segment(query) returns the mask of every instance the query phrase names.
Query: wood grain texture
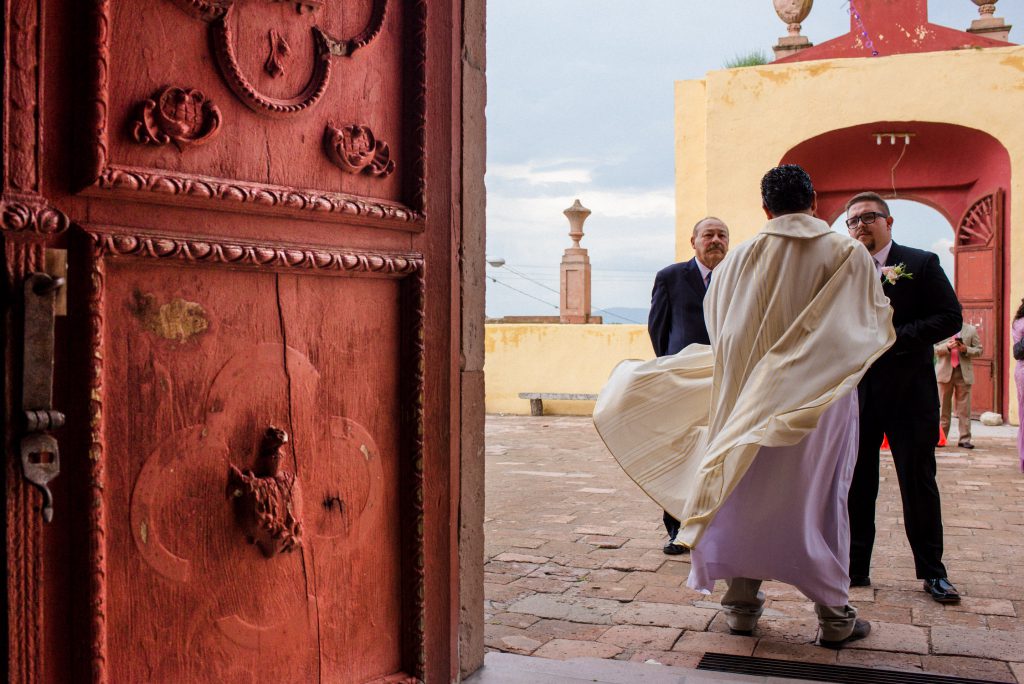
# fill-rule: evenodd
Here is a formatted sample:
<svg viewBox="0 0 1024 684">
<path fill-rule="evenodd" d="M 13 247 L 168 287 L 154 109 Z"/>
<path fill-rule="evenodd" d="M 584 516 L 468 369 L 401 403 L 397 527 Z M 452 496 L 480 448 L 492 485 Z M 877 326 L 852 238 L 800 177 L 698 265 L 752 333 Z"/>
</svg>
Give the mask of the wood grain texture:
<svg viewBox="0 0 1024 684">
<path fill-rule="evenodd" d="M 457 676 L 458 585 L 459 367 L 457 267 L 463 233 L 460 222 L 458 2 L 417 0 L 355 0 L 345 3 L 236 1 L 231 26 L 238 67 L 263 95 L 284 99 L 301 91 L 313 67 L 312 27 L 358 47 L 332 56 L 329 86 L 316 102 L 294 114 L 267 116 L 248 107 L 227 84 L 210 49 L 209 23 L 225 2 L 89 0 L 72 8 L 61 0 L 7 0 L 5 12 L 22 7 L 32 15 L 9 23 L 9 47 L 36 44 L 38 59 L 4 67 L 5 88 L 18 69 L 34 79 L 35 105 L 22 108 L 4 99 L 4 126 L 21 116 L 32 154 L 6 147 L 0 219 L 7 283 L 19 282 L 45 245 L 69 249 L 68 317 L 58 323 L 58 395 L 69 421 L 60 438 L 65 471 L 55 482 L 59 513 L 48 529 L 36 517 L 37 495 L 5 468 L 8 559 L 8 652 L 12 681 L 278 681 L 441 682 Z M 264 559 L 235 521 L 226 492 L 228 465 L 250 467 L 259 434 L 280 421 L 294 438 L 287 448 L 303 514 L 302 548 Z M 142 145 L 131 135 L 138 105 L 166 86 L 198 90 L 217 104 L 220 126 L 197 129 L 204 144 Z M 395 168 L 388 174 L 349 173 L 331 163 L 323 148 L 324 129 L 354 121 L 387 143 Z M 8 416 L 17 387 L 18 359 L 7 352 L 3 374 Z M 274 34 L 290 45 L 275 69 L 264 69 Z M 11 309 L 4 320 L 5 341 L 18 338 Z M 24 179 L 13 186 L 10 161 L 17 159 Z M 373 12 L 386 5 L 377 29 Z"/>
<path fill-rule="evenodd" d="M 96 350 L 103 350 L 94 396 L 100 413 L 94 417 L 95 482 L 103 482 L 94 527 L 96 574 L 95 681 L 205 680 L 213 667 L 219 681 L 247 681 L 254 667 L 277 682 L 422 679 L 423 605 L 423 284 L 422 258 L 414 254 L 362 254 L 190 241 L 91 231 L 94 251 Z M 224 493 L 229 465 L 249 467 L 266 425 L 284 425 L 291 435 L 289 468 L 297 474 L 305 532 L 301 549 L 267 559 L 244 541 Z M 140 318 L 137 303 L 141 291 L 159 304 L 174 299 L 191 303 L 204 322 L 191 337 L 159 335 Z M 156 643 L 141 636 L 164 630 L 183 636 L 184 642 Z"/>
</svg>

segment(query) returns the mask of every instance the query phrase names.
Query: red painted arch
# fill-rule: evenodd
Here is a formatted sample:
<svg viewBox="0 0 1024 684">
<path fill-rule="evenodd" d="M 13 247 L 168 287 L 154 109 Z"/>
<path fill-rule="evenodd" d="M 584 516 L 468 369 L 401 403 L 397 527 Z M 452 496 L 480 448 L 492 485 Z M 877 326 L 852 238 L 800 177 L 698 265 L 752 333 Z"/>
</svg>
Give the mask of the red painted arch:
<svg viewBox="0 0 1024 684">
<path fill-rule="evenodd" d="M 1000 294 L 994 314 L 1001 323 L 1000 330 L 1008 330 L 1013 307 L 1008 306 L 1009 296 L 1010 193 L 1011 169 L 1009 153 L 999 140 L 980 130 L 948 123 L 915 121 L 880 121 L 826 132 L 802 142 L 785 153 L 780 163 L 800 165 L 811 175 L 818 196 L 817 215 L 831 224 L 843 213 L 846 201 L 856 193 L 867 190 L 878 192 L 885 198 L 914 200 L 936 208 L 951 224 L 951 237 L 967 211 L 977 202 L 988 195 L 1004 193 L 1002 236 L 993 253 L 992 273 L 1002 274 L 997 290 Z M 992 341 L 993 349 L 1003 349 L 998 353 L 1002 408 L 1008 406 L 1008 369 L 1013 367 L 999 331 Z"/>
</svg>

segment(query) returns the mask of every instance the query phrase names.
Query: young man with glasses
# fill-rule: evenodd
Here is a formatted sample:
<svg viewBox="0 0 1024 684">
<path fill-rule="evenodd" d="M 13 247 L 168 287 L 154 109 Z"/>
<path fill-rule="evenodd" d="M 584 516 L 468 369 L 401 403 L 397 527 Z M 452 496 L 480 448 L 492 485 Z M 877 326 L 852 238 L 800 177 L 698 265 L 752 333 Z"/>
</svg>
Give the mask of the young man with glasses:
<svg viewBox="0 0 1024 684">
<path fill-rule="evenodd" d="M 865 374 L 858 387 L 860 406 L 860 440 L 857 463 L 849 495 L 851 534 L 850 572 L 851 586 L 870 586 L 870 563 L 875 534 L 875 506 L 879 485 L 879 447 L 885 434 L 888 438 L 900 487 L 906 532 L 914 556 L 917 578 L 924 580 L 924 590 L 939 603 L 957 603 L 961 596 L 949 581 L 942 561 L 943 539 L 939 492 L 936 481 L 935 446 L 939 429 L 939 402 L 933 363 L 933 345 L 959 332 L 962 324 L 961 307 L 935 253 L 899 245 L 892 241 L 893 218 L 883 197 L 869 191 L 854 196 L 846 205 L 848 233 L 868 249 L 893 311 L 896 342 Z"/>
</svg>

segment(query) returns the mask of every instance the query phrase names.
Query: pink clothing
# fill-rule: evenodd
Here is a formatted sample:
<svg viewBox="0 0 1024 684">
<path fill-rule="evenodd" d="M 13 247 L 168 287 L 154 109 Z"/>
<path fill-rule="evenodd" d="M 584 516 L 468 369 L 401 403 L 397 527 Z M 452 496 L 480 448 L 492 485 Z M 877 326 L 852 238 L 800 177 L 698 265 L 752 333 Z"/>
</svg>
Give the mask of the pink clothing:
<svg viewBox="0 0 1024 684">
<path fill-rule="evenodd" d="M 817 428 L 796 445 L 784 447 L 762 447 L 745 475 L 726 501 L 691 554 L 690 588 L 712 592 L 715 580 L 737 577 L 778 580 L 795 586 L 811 600 L 827 606 L 847 605 L 849 580 L 848 570 L 850 534 L 847 498 L 857 456 L 859 433 L 859 413 L 856 389 L 836 401 L 820 418 Z"/>
<path fill-rule="evenodd" d="M 1014 376 L 1018 399 L 1018 420 L 1020 421 L 1024 415 L 1024 361 L 1017 360 L 1015 365 Z M 1024 318 L 1020 318 L 1013 321 L 1011 329 L 1011 337 L 1013 344 L 1024 338 Z M 1019 428 L 1018 433 L 1018 449 L 1021 469 L 1024 471 L 1024 430 Z"/>
</svg>

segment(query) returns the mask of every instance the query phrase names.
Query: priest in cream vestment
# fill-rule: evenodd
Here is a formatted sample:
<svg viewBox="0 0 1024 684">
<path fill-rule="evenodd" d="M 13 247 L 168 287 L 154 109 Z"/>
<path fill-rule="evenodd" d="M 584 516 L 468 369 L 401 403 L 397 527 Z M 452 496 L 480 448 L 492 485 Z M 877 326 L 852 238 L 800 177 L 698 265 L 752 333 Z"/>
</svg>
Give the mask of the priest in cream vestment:
<svg viewBox="0 0 1024 684">
<path fill-rule="evenodd" d="M 682 522 L 679 539 L 693 548 L 689 586 L 711 592 L 717 578 L 730 583 L 723 605 L 731 630 L 750 634 L 764 606 L 760 580 L 772 579 L 792 583 L 816 603 L 823 645 L 835 647 L 866 635 L 869 627 L 848 604 L 849 525 L 847 495 L 857 453 L 858 427 L 857 384 L 866 370 L 895 340 L 890 308 L 868 251 L 859 242 L 831 230 L 828 224 L 813 217 L 814 195 L 810 180 L 801 168 L 789 165 L 770 170 L 762 181 L 762 199 L 769 221 L 758 235 L 735 248 L 716 269 L 704 305 L 711 346 L 692 344 L 675 355 L 646 362 L 626 361 L 617 367 L 600 395 L 593 417 L 599 433 L 626 473 L 658 504 Z"/>
</svg>

